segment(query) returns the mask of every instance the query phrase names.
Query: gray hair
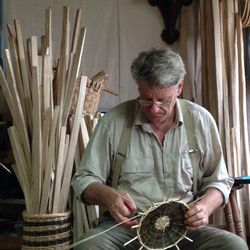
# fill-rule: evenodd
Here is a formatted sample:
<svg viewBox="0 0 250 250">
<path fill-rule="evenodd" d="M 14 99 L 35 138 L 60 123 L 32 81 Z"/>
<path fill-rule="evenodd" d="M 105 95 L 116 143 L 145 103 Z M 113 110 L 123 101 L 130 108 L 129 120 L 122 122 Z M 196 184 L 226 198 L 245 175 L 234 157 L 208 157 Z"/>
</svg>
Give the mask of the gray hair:
<svg viewBox="0 0 250 250">
<path fill-rule="evenodd" d="M 159 84 L 164 85 L 170 87 L 178 84 L 182 80 L 183 80 L 186 73 L 185 67 L 182 59 L 179 54 L 169 49 L 165 50 L 161 49 L 154 49 L 154 48 L 148 51 L 141 52 L 138 56 L 133 62 L 131 66 L 131 72 L 132 76 L 136 82 L 144 81 L 148 86 L 152 87 Z"/>
</svg>

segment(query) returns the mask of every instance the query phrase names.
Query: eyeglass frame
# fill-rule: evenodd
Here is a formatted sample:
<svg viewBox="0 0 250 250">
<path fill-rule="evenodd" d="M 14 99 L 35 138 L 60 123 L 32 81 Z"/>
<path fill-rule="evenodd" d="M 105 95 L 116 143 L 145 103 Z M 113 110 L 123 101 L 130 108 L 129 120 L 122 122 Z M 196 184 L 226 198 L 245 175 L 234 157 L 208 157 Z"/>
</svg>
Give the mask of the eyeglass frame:
<svg viewBox="0 0 250 250">
<path fill-rule="evenodd" d="M 163 107 L 168 105 L 165 104 L 171 104 L 172 102 L 172 98 L 170 102 L 169 100 L 164 102 L 165 101 L 159 101 L 147 100 L 139 99 L 138 97 L 138 102 L 141 106 L 148 107 L 153 106 L 151 105 L 155 104 L 159 107 Z"/>
<path fill-rule="evenodd" d="M 171 105 L 172 101 L 173 101 L 174 95 L 173 96 L 172 94 L 171 99 L 172 100 L 162 101 L 146 100 L 138 98 L 138 102 L 141 106 L 145 107 L 149 107 L 153 105 L 154 104 L 155 104 L 159 107 L 165 107 Z M 177 89 L 178 88 L 176 88 L 174 92 L 174 94 Z"/>
</svg>

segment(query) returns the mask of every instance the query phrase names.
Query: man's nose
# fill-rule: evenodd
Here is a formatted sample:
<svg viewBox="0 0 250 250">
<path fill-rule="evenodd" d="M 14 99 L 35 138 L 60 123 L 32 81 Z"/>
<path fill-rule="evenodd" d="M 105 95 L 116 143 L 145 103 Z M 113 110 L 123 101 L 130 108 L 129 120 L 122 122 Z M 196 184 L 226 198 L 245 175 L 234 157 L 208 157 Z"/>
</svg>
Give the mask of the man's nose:
<svg viewBox="0 0 250 250">
<path fill-rule="evenodd" d="M 153 102 L 151 106 L 150 107 L 150 111 L 153 113 L 157 113 L 159 110 L 160 109 L 158 105 L 156 104 L 158 103 Z"/>
</svg>

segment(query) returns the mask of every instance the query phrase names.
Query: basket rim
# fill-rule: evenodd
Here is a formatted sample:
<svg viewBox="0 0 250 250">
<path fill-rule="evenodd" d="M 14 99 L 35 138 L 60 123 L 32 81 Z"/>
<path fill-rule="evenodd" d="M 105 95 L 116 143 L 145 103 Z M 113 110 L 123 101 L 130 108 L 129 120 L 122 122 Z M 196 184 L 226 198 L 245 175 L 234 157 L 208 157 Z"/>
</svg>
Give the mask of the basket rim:
<svg viewBox="0 0 250 250">
<path fill-rule="evenodd" d="M 43 214 L 34 214 L 30 213 L 25 210 L 22 213 L 23 217 L 26 218 L 46 218 L 61 217 L 67 217 L 71 215 L 71 211 L 69 210 L 65 212 L 59 213 Z"/>
</svg>

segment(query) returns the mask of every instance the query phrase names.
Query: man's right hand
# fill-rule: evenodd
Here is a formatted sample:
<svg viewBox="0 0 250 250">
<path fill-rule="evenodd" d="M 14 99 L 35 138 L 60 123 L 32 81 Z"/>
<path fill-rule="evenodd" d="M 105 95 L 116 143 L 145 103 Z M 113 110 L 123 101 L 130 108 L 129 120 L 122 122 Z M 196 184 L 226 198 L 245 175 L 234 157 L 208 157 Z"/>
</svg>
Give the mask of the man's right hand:
<svg viewBox="0 0 250 250">
<path fill-rule="evenodd" d="M 138 224 L 136 219 L 127 221 L 132 214 L 134 214 L 137 209 L 136 205 L 132 198 L 128 193 L 123 191 L 117 190 L 106 185 L 99 183 L 91 183 L 86 189 L 83 194 L 83 197 L 86 202 L 90 204 L 103 205 L 107 208 L 113 218 L 119 223 L 125 221 L 123 225 L 127 228 L 131 228 L 131 226 Z"/>
<path fill-rule="evenodd" d="M 118 222 L 122 222 L 129 219 L 129 217 L 133 216 L 135 213 L 137 208 L 133 200 L 129 194 L 129 193 L 118 190 L 112 190 L 109 194 L 107 198 L 107 201 L 106 206 L 108 209 L 113 218 Z M 136 219 L 130 220 L 124 223 L 123 225 L 128 228 L 130 228 L 134 225 L 138 224 Z"/>
</svg>

